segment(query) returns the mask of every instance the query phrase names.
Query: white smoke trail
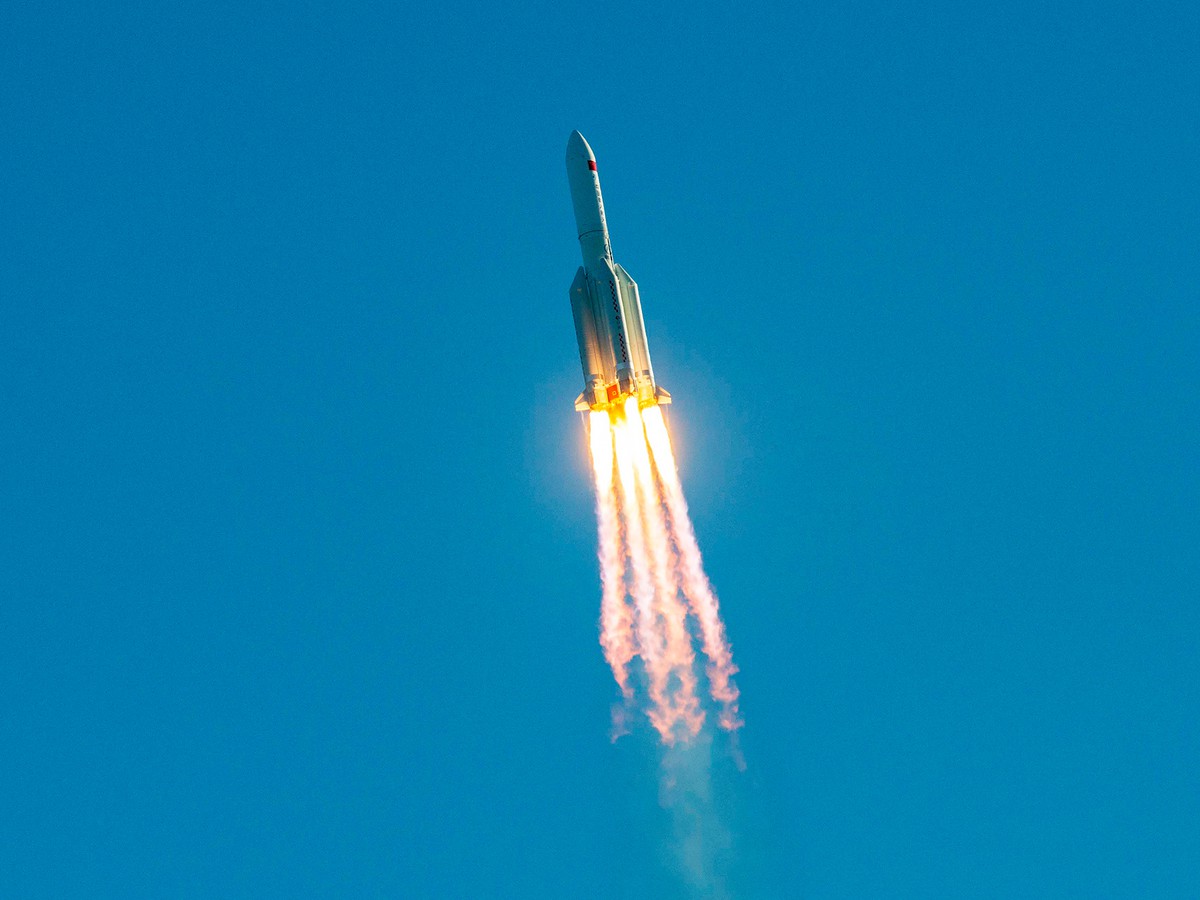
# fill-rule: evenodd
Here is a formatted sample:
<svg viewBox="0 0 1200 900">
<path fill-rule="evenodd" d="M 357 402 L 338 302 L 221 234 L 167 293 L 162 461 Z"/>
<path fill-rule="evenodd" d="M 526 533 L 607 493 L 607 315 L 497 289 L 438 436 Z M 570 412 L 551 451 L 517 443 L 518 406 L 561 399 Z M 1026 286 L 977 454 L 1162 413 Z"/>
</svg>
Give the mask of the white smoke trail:
<svg viewBox="0 0 1200 900">
<path fill-rule="evenodd" d="M 710 695 L 720 704 L 719 724 L 731 733 L 742 725 L 738 708 L 739 692 L 732 679 L 736 669 L 720 616 L 718 600 L 706 576 L 661 411 L 656 405 L 640 411 L 635 398 L 629 398 L 620 411 L 594 412 L 589 417 L 590 446 L 595 482 L 602 586 L 601 643 L 625 704 L 614 710 L 614 737 L 624 732 L 634 695 L 631 666 L 634 656 L 640 657 L 650 699 L 647 714 L 664 744 L 686 742 L 700 734 L 706 716 L 697 695 L 695 656 L 687 619 L 690 612 L 698 624 L 701 646 L 707 658 L 706 671 Z"/>
<path fill-rule="evenodd" d="M 626 408 L 626 418 L 631 427 L 642 433 L 641 440 L 632 440 L 631 444 L 635 457 L 635 471 L 640 502 L 645 521 L 645 531 L 656 595 L 656 608 L 662 624 L 665 659 L 671 678 L 669 685 L 673 736 L 686 740 L 696 735 L 702 727 L 705 716 L 696 694 L 697 681 L 691 639 L 687 629 L 687 607 L 680 601 L 676 559 L 672 546 L 658 484 L 654 477 L 640 413 L 635 403 L 631 401 Z"/>
<path fill-rule="evenodd" d="M 589 434 L 596 493 L 600 565 L 602 584 L 601 623 L 601 645 L 627 707 L 632 701 L 633 693 L 629 678 L 629 666 L 635 654 L 630 610 L 625 601 L 624 570 L 620 541 L 620 527 L 617 497 L 613 477 L 614 456 L 612 430 L 608 415 L 602 412 L 592 412 L 589 417 Z M 614 737 L 624 731 L 627 709 L 614 710 Z"/>
<path fill-rule="evenodd" d="M 712 778 L 712 740 L 710 732 L 704 732 L 694 741 L 665 748 L 663 757 L 660 787 L 660 804 L 671 813 L 673 832 L 672 847 L 682 874 L 696 896 L 709 900 L 725 900 L 730 896 L 723 871 L 733 848 L 733 836 L 718 812 L 714 801 Z"/>
<path fill-rule="evenodd" d="M 664 658 L 665 644 L 655 606 L 655 589 L 637 490 L 635 443 L 644 442 L 639 422 L 626 419 L 617 420 L 614 428 L 618 477 L 621 485 L 621 499 L 624 518 L 626 546 L 632 570 L 631 592 L 634 600 L 637 647 L 646 671 L 651 704 L 647 714 L 665 744 L 672 741 L 672 719 L 668 694 L 669 666 Z"/>
<path fill-rule="evenodd" d="M 660 479 L 679 555 L 681 581 L 685 595 L 700 626 L 703 649 L 709 661 L 707 671 L 711 694 L 722 706 L 720 725 L 727 730 L 734 731 L 743 724 L 738 711 L 739 692 L 732 679 L 737 670 L 719 613 L 719 603 L 704 571 L 701 555 L 690 520 L 667 431 L 659 408 L 653 405 L 644 412 L 645 431 Z"/>
</svg>

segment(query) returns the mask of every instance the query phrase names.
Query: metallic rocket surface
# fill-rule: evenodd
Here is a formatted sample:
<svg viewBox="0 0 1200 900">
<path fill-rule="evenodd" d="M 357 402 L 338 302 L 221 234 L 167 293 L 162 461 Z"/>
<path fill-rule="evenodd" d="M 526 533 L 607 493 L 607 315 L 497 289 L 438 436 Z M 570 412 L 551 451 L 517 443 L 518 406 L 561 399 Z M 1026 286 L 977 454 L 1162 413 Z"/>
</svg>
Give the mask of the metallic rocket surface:
<svg viewBox="0 0 1200 900">
<path fill-rule="evenodd" d="M 636 396 L 641 407 L 656 403 L 670 403 L 670 395 L 654 381 L 637 285 L 625 270 L 613 260 L 595 157 L 584 137 L 576 130 L 569 138 L 566 156 L 567 173 L 583 260 L 569 291 L 585 384 L 575 403 L 576 410 L 602 410 L 621 403 L 627 396 Z"/>
</svg>

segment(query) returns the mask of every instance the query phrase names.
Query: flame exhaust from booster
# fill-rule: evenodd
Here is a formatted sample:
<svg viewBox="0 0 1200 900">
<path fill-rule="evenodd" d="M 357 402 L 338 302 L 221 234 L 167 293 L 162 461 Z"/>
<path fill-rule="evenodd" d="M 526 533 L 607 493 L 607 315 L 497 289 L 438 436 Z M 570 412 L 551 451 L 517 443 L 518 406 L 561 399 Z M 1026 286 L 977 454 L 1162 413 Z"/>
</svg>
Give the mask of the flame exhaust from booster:
<svg viewBox="0 0 1200 900">
<path fill-rule="evenodd" d="M 741 725 L 737 706 L 739 694 L 731 676 L 737 671 L 719 612 L 719 603 L 704 571 L 698 544 L 692 527 L 661 409 L 652 406 L 644 414 L 646 434 L 659 470 L 680 556 L 683 587 L 692 612 L 700 623 L 703 648 L 709 662 L 707 670 L 712 696 L 722 705 L 721 726 L 733 731 Z"/>
<path fill-rule="evenodd" d="M 613 480 L 613 438 L 607 415 L 593 411 L 590 415 L 589 433 L 597 499 L 597 511 L 602 589 L 601 616 L 601 641 L 604 653 L 627 704 L 632 698 L 628 667 L 635 655 L 629 610 L 624 601 L 624 569 L 622 555 L 618 501 Z"/>
<path fill-rule="evenodd" d="M 629 397 L 622 407 L 589 413 L 589 439 L 596 494 L 602 594 L 600 623 L 602 647 L 625 703 L 622 718 L 634 701 L 631 667 L 635 658 L 640 659 L 648 695 L 646 714 L 664 744 L 684 743 L 700 733 L 704 720 L 688 615 L 697 623 L 701 647 L 708 661 L 705 671 L 710 695 L 720 705 L 719 723 L 729 732 L 741 727 L 737 689 L 731 677 L 736 671 L 715 596 L 704 570 L 661 411 L 656 405 L 640 410 L 636 397 Z"/>
</svg>

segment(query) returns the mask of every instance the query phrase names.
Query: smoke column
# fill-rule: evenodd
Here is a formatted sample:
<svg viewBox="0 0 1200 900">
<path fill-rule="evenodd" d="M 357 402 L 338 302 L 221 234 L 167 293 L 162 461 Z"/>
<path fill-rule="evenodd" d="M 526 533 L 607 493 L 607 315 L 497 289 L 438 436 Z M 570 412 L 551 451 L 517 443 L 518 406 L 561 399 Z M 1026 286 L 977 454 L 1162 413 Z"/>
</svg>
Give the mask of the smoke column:
<svg viewBox="0 0 1200 900">
<path fill-rule="evenodd" d="M 614 726 L 614 736 L 623 730 L 625 717 L 637 699 L 631 682 L 633 660 L 639 659 L 647 690 L 645 713 L 665 746 L 687 743 L 698 735 L 705 721 L 690 625 L 694 621 L 706 662 L 708 692 L 719 707 L 719 725 L 731 733 L 741 726 L 733 660 L 715 594 L 705 573 L 661 411 L 655 405 L 641 411 L 633 397 L 621 409 L 589 414 L 589 439 L 596 494 L 602 594 L 601 611 L 601 644 L 625 703 Z"/>
</svg>

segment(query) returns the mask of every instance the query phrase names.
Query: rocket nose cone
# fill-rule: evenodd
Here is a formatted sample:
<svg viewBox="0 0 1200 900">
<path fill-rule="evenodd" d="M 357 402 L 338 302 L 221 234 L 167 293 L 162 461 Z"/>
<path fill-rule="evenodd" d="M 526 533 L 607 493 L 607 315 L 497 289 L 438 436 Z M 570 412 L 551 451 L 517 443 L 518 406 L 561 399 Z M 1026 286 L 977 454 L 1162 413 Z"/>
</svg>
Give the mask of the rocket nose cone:
<svg viewBox="0 0 1200 900">
<path fill-rule="evenodd" d="M 595 161 L 594 155 L 590 147 L 587 142 L 579 131 L 573 131 L 570 136 L 568 141 L 566 155 L 568 161 L 575 160 Z"/>
</svg>

